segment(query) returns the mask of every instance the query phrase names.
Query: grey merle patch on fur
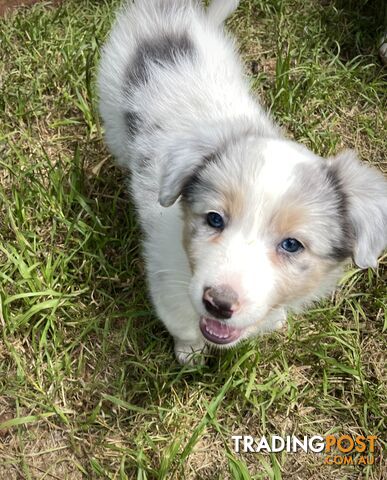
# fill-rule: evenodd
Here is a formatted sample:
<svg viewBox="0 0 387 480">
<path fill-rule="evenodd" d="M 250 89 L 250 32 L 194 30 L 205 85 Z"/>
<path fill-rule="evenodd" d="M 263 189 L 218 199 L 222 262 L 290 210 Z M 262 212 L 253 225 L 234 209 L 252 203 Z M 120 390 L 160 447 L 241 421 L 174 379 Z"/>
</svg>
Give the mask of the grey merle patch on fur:
<svg viewBox="0 0 387 480">
<path fill-rule="evenodd" d="M 152 62 L 160 66 L 173 65 L 177 62 L 179 58 L 188 57 L 193 58 L 195 49 L 191 40 L 187 34 L 175 34 L 170 33 L 159 38 L 145 41 L 138 47 L 136 54 L 128 69 L 128 87 L 138 86 L 147 82 L 149 78 L 149 66 Z"/>
<path fill-rule="evenodd" d="M 202 162 L 185 181 L 182 185 L 181 195 L 183 202 L 190 204 L 194 202 L 199 193 L 206 192 L 210 194 L 216 190 L 216 185 L 208 178 L 203 175 L 203 172 L 207 167 L 210 163 L 219 161 L 220 159 L 219 155 L 215 154 L 204 158 Z"/>
<path fill-rule="evenodd" d="M 339 262 L 351 257 L 353 251 L 354 239 L 353 229 L 350 224 L 347 203 L 347 196 L 336 172 L 333 168 L 329 168 L 325 165 L 313 166 L 302 164 L 295 168 L 297 181 L 295 184 L 295 190 L 292 192 L 293 200 L 298 198 L 302 202 L 319 204 L 323 210 L 324 206 L 326 212 L 331 212 L 329 215 L 331 223 L 330 238 L 330 251 L 326 258 Z"/>
<path fill-rule="evenodd" d="M 338 174 L 335 169 L 331 167 L 327 172 L 326 176 L 327 180 L 336 194 L 337 200 L 337 210 L 342 229 L 342 235 L 341 242 L 332 246 L 332 250 L 331 259 L 338 261 L 342 261 L 350 257 L 353 253 L 354 241 L 354 232 L 349 220 L 348 205 L 347 196 L 342 185 Z"/>
<path fill-rule="evenodd" d="M 128 111 L 124 113 L 125 117 L 125 120 L 128 132 L 132 137 L 136 135 L 136 134 L 139 129 L 139 125 L 141 120 L 139 115 L 134 112 Z"/>
</svg>

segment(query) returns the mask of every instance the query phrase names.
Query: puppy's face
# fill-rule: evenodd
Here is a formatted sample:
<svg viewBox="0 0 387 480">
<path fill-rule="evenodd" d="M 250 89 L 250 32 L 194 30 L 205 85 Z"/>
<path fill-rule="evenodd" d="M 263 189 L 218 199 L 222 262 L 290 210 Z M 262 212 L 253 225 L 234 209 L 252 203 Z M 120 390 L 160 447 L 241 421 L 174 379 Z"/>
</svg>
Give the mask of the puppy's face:
<svg viewBox="0 0 387 480">
<path fill-rule="evenodd" d="M 181 196 L 182 212 L 184 223 L 184 247 L 191 267 L 192 277 L 189 291 L 192 303 L 200 318 L 200 329 L 208 342 L 227 347 L 258 332 L 275 328 L 280 314 L 288 309 L 297 309 L 329 292 L 337 280 L 344 261 L 352 256 L 359 266 L 375 266 L 377 256 L 386 245 L 387 227 L 387 185 L 381 174 L 359 163 L 352 153 L 346 153 L 337 159 L 324 160 L 301 146 L 289 141 L 250 137 L 231 143 L 214 154 L 206 156 L 192 171 L 189 177 L 185 174 Z M 170 184 L 177 185 L 176 176 Z"/>
<path fill-rule="evenodd" d="M 190 289 L 192 303 L 200 316 L 202 333 L 210 342 L 222 345 L 231 345 L 255 332 L 275 328 L 269 323 L 273 312 L 285 307 L 296 307 L 311 300 L 332 286 L 332 279 L 336 280 L 339 262 L 351 255 L 353 239 L 345 214 L 346 200 L 337 180 L 322 159 L 291 143 L 271 140 L 263 142 L 249 141 L 234 145 L 222 154 L 208 158 L 186 185 L 183 192 L 184 244 L 193 274 Z"/>
</svg>

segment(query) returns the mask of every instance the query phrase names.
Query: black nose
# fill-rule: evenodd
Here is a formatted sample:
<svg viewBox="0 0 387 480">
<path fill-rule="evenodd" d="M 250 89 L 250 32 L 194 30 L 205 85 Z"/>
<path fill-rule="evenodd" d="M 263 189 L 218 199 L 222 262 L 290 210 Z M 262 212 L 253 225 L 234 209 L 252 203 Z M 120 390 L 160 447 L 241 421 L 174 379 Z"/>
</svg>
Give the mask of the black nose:
<svg viewBox="0 0 387 480">
<path fill-rule="evenodd" d="M 230 287 L 226 285 L 222 285 L 218 287 L 206 287 L 204 290 L 202 300 L 207 312 L 216 318 L 221 319 L 227 319 L 231 318 L 233 314 L 237 307 L 238 300 L 238 296 L 236 292 Z"/>
</svg>

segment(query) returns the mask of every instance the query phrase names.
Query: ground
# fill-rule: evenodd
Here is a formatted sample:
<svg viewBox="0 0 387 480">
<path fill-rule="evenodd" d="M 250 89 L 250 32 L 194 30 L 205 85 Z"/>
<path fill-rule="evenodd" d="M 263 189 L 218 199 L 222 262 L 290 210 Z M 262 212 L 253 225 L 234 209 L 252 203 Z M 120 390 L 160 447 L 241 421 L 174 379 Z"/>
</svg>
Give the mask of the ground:
<svg viewBox="0 0 387 480">
<path fill-rule="evenodd" d="M 117 1 L 69 0 L 62 3 L 45 2 L 6 14 L 0 24 L 0 333 L 0 478 L 17 479 L 154 479 L 381 479 L 387 477 L 383 450 L 386 438 L 386 405 L 387 255 L 382 256 L 377 270 L 362 271 L 350 267 L 333 297 L 290 319 L 288 329 L 258 338 L 230 352 L 210 355 L 206 367 L 181 367 L 174 361 L 172 341 L 157 319 L 146 293 L 137 222 L 123 184 L 123 178 L 105 149 L 97 111 L 94 81 L 100 47 L 112 21 Z M 356 148 L 361 158 L 387 173 L 386 73 L 377 56 L 379 38 L 383 31 L 383 0 L 330 0 L 244 0 L 228 26 L 237 36 L 254 92 L 291 136 L 325 157 L 345 148 Z M 364 467 L 325 465 L 321 454 L 291 453 L 270 454 L 235 453 L 231 435 L 292 435 L 361 434 L 378 436 L 374 465 Z"/>
</svg>

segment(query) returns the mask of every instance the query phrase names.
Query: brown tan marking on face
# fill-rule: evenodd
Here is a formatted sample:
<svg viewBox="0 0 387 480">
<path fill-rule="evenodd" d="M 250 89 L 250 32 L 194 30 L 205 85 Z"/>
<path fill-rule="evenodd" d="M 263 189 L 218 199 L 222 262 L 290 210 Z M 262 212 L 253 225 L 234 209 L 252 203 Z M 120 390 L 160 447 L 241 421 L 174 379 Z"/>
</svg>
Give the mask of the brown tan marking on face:
<svg viewBox="0 0 387 480">
<path fill-rule="evenodd" d="M 183 220 L 184 218 L 183 233 L 182 244 L 187 256 L 190 267 L 191 273 L 193 273 L 195 268 L 195 263 L 193 254 L 192 249 L 192 240 L 194 233 L 195 226 L 194 225 L 194 217 L 191 211 L 187 206 L 183 204 Z"/>
<path fill-rule="evenodd" d="M 230 189 L 224 188 L 222 192 L 222 197 L 223 208 L 227 215 L 231 219 L 236 219 L 241 218 L 246 208 L 245 203 L 245 198 L 244 194 L 241 189 L 236 189 L 234 188 Z M 252 205 L 250 208 L 254 208 Z"/>
<path fill-rule="evenodd" d="M 296 237 L 298 236 L 295 232 L 304 229 L 307 222 L 307 213 L 305 208 L 298 206 L 297 208 L 293 208 L 290 204 L 288 207 L 283 207 L 273 215 L 269 221 L 269 228 L 272 235 L 276 242 L 280 243 L 283 240 L 287 238 L 296 238 L 300 241 L 302 240 Z M 277 248 L 272 248 L 269 252 L 269 258 L 274 268 L 280 268 L 285 265 L 286 265 L 289 260 L 288 255 L 280 253 Z M 301 270 L 305 270 L 307 268 L 302 268 L 301 264 Z"/>
<path fill-rule="evenodd" d="M 276 299 L 275 304 L 281 305 L 294 302 L 307 297 L 317 290 L 327 276 L 336 265 L 336 264 L 324 259 L 313 253 L 298 235 L 297 232 L 304 231 L 306 226 L 310 225 L 310 221 L 309 212 L 307 207 L 289 202 L 288 205 L 283 205 L 272 217 L 270 223 L 270 228 L 272 233 L 277 240 L 281 241 L 286 238 L 295 238 L 304 244 L 304 250 L 298 253 L 290 254 L 281 251 L 277 248 L 273 248 L 269 253 L 269 258 L 273 266 L 276 270 L 278 277 L 275 295 Z"/>
<path fill-rule="evenodd" d="M 274 268 L 281 268 L 284 259 L 283 259 L 279 253 L 278 253 L 276 248 L 274 248 L 270 250 L 268 254 L 270 261 Z"/>
<path fill-rule="evenodd" d="M 272 217 L 269 224 L 272 231 L 278 238 L 283 239 L 287 238 L 292 235 L 292 232 L 295 232 L 301 229 L 306 226 L 308 222 L 307 215 L 307 211 L 304 207 L 300 206 L 289 205 L 284 206 L 275 213 Z"/>
<path fill-rule="evenodd" d="M 210 237 L 209 241 L 213 244 L 219 244 L 220 242 L 220 238 L 221 240 L 220 234 L 216 235 L 214 235 Z"/>
<path fill-rule="evenodd" d="M 299 255 L 304 255 L 304 259 L 283 259 L 282 264 L 277 267 L 278 279 L 275 296 L 275 305 L 282 305 L 306 298 L 319 288 L 317 287 L 322 284 L 324 279 L 331 271 L 333 266 L 331 262 L 327 262 L 316 256 L 308 252 L 304 252 Z M 289 263 L 286 265 L 286 261 Z"/>
</svg>

